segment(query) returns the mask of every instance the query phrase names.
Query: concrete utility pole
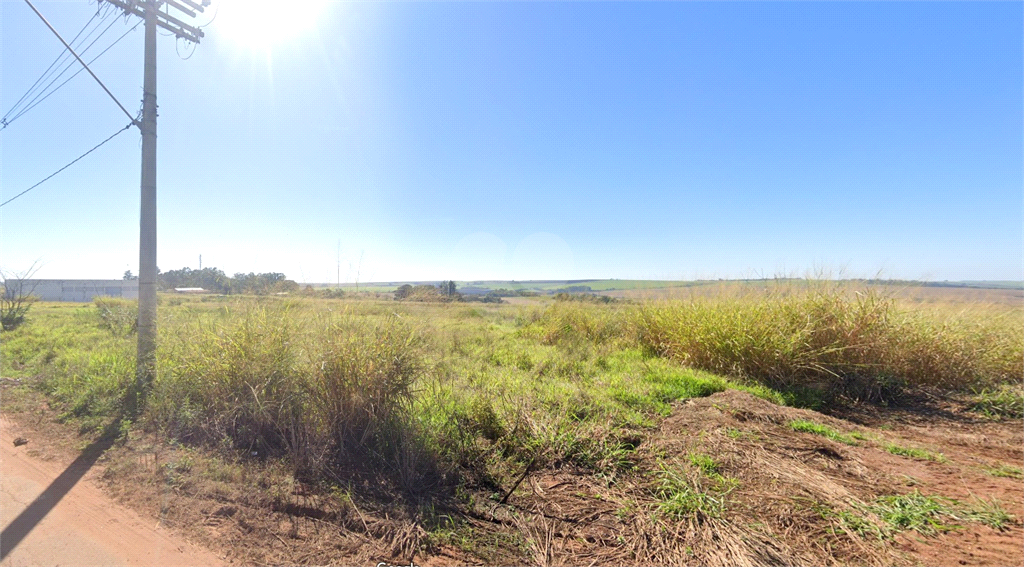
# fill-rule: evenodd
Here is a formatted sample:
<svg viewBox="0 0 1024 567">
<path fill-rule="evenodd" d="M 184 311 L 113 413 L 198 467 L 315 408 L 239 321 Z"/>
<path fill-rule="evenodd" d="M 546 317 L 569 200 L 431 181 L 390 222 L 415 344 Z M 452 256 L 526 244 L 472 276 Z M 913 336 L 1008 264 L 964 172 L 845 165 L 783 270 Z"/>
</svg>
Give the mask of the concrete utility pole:
<svg viewBox="0 0 1024 567">
<path fill-rule="evenodd" d="M 210 0 L 201 0 L 201 4 L 188 0 L 104 0 L 129 14 L 144 18 L 145 37 L 143 107 L 141 120 L 137 121 L 142 134 L 140 236 L 139 261 L 139 296 L 137 368 L 135 389 L 129 396 L 127 409 L 133 418 L 142 411 L 147 393 L 155 375 L 157 338 L 156 305 L 157 271 L 156 252 L 157 233 L 156 228 L 157 68 L 156 44 L 157 26 L 169 31 L 178 37 L 198 44 L 204 34 L 200 28 L 186 24 L 169 13 L 171 7 L 193 18 L 210 4 Z"/>
</svg>

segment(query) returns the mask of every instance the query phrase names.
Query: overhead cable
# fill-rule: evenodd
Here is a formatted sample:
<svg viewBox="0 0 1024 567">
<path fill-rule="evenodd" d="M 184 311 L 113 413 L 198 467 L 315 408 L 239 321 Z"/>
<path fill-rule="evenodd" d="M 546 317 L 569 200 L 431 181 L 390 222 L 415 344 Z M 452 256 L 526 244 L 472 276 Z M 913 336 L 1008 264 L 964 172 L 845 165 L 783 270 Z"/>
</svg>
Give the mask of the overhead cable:
<svg viewBox="0 0 1024 567">
<path fill-rule="evenodd" d="M 82 67 L 56 87 L 37 100 L 33 99 L 33 103 L 22 110 L 18 114 L 6 121 L 0 129 L 1 130 L 16 119 L 41 103 L 86 69 Z M 144 22 L 143 20 L 139 20 L 136 24 L 129 29 L 101 52 L 91 59 L 87 64 L 91 64 L 103 55 Z"/>
<path fill-rule="evenodd" d="M 52 90 L 47 91 L 52 85 L 67 73 L 74 64 L 74 60 L 69 59 L 63 69 L 40 91 L 31 99 L 25 103 L 27 106 L 14 115 L 3 122 L 3 128 L 12 122 L 65 85 L 70 79 L 63 82 Z M 116 19 L 109 23 L 106 28 L 80 52 L 84 55 L 97 43 L 116 22 Z M 81 72 L 81 68 L 72 75 L 72 78 Z M 72 49 L 74 49 L 74 44 L 72 43 Z M 109 47 L 104 50 L 105 53 Z M 90 63 L 96 59 L 94 58 Z"/>
<path fill-rule="evenodd" d="M 0 204 L 0 208 L 4 206 L 42 184 L 63 171 L 86 156 L 115 138 L 115 137 L 131 128 L 135 123 L 134 119 L 133 121 L 94 147 L 45 178 L 27 189 Z"/>
<path fill-rule="evenodd" d="M 29 95 L 33 93 L 34 89 L 48 77 L 52 69 L 61 62 L 68 50 L 65 48 L 46 69 L 43 73 L 18 100 L 4 116 L 3 121 L 6 125 L 7 119 Z M 99 9 L 89 20 L 72 40 L 70 44 L 74 45 L 80 36 L 99 15 Z"/>
<path fill-rule="evenodd" d="M 46 72 L 39 78 L 38 84 L 46 84 L 42 88 L 43 93 L 48 88 L 74 64 L 74 59 L 70 57 L 68 47 L 65 48 Z M 80 49 L 81 45 L 91 38 L 111 16 L 109 10 L 97 21 L 92 29 L 88 31 L 89 23 L 70 43 L 70 50 Z M 31 104 L 33 97 L 38 97 L 41 92 L 35 89 L 30 89 L 22 99 L 23 104 Z M 18 105 L 14 106 L 4 117 L 17 113 Z M 89 22 L 93 22 L 102 12 L 98 11 Z M 53 79 L 48 83 L 44 83 L 49 79 L 59 70 L 57 77 Z M 97 37 L 85 50 L 87 51 L 99 38 Z M 100 37 L 110 28 L 109 24 Z"/>
<path fill-rule="evenodd" d="M 47 26 L 58 38 L 65 46 L 85 68 L 109 96 L 132 122 L 133 125 L 137 121 L 116 98 L 81 58 L 67 43 L 42 15 L 29 0 L 24 0 Z"/>
</svg>

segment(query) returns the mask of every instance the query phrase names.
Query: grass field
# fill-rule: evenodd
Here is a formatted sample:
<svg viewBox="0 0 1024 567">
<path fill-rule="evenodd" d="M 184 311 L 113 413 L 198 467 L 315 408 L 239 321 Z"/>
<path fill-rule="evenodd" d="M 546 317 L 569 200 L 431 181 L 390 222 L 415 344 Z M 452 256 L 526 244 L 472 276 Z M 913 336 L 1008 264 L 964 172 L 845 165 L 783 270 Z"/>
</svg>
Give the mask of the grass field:
<svg viewBox="0 0 1024 567">
<path fill-rule="evenodd" d="M 681 466 L 652 447 L 681 402 L 727 391 L 749 394 L 766 404 L 833 411 L 863 403 L 905 405 L 927 396 L 971 397 L 992 419 L 1018 418 L 1024 369 L 1024 309 L 1001 303 L 918 302 L 821 282 L 749 292 L 747 288 L 680 299 L 602 304 L 541 298 L 519 305 L 399 302 L 361 297 L 336 300 L 283 297 L 161 297 L 159 369 L 145 412 L 135 425 L 121 422 L 118 431 L 157 436 L 180 447 L 204 451 L 239 466 L 278 466 L 322 494 L 345 494 L 368 505 L 413 507 L 412 523 L 429 532 L 434 546 L 454 545 L 477 559 L 523 559 L 525 541 L 496 542 L 468 534 L 454 518 L 477 513 L 482 496 L 504 505 L 527 476 L 570 470 L 610 486 L 649 479 L 655 483 L 643 496 L 657 502 L 649 522 L 725 517 L 737 481 L 728 478 L 714 456 L 693 450 Z M 96 434 L 122 418 L 121 403 L 134 378 L 134 304 L 103 299 L 94 304 L 37 304 L 23 327 L 3 334 L 3 377 L 21 379 L 26 388 L 49 399 L 59 419 L 85 435 Z M 829 438 L 855 447 L 864 443 L 811 418 L 780 420 L 788 435 Z M 886 441 L 875 445 L 898 459 L 936 454 Z M 19 396 L 7 394 L 7 407 L 18 411 Z"/>
</svg>

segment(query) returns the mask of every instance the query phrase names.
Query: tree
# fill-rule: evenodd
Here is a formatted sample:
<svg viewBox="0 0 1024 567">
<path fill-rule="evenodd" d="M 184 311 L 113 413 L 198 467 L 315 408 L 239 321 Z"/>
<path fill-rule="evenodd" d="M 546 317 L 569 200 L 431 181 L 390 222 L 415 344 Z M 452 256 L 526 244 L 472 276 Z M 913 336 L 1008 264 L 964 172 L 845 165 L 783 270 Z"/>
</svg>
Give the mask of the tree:
<svg viewBox="0 0 1024 567">
<path fill-rule="evenodd" d="M 126 281 L 130 281 L 137 280 L 138 276 L 133 275 L 131 271 L 132 270 L 126 270 L 124 273 L 122 280 Z"/>
<path fill-rule="evenodd" d="M 37 263 L 33 263 L 27 270 L 13 275 L 0 270 L 0 275 L 3 279 L 3 292 L 0 296 L 0 326 L 4 330 L 13 330 L 23 323 L 31 306 L 38 298 L 33 295 L 37 282 L 28 280 L 39 270 Z"/>
<path fill-rule="evenodd" d="M 443 281 L 438 285 L 439 292 L 445 296 L 450 298 L 456 296 L 456 290 L 457 286 L 455 282 L 451 280 Z"/>
<path fill-rule="evenodd" d="M 409 284 L 405 284 L 397 288 L 394 294 L 395 300 L 400 300 L 404 299 L 408 297 L 412 291 L 413 287 Z"/>
</svg>

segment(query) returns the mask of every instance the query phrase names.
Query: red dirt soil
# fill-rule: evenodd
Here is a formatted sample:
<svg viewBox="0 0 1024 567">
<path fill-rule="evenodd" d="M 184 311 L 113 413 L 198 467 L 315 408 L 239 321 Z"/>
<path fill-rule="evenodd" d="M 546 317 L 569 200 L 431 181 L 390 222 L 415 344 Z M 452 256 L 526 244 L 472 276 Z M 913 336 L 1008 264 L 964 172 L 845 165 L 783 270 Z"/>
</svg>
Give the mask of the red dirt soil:
<svg viewBox="0 0 1024 567">
<path fill-rule="evenodd" d="M 93 484 L 98 476 L 97 469 L 86 470 L 82 461 L 56 458 L 39 450 L 39 437 L 4 418 L 0 418 L 0 522 L 4 527 L 0 550 L 2 566 L 29 565 L 121 565 L 130 566 L 159 565 L 164 566 L 223 565 L 219 557 L 180 538 L 149 518 L 116 504 Z M 28 437 L 28 443 L 15 446 L 14 440 L 20 436 Z"/>
</svg>

